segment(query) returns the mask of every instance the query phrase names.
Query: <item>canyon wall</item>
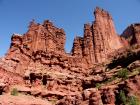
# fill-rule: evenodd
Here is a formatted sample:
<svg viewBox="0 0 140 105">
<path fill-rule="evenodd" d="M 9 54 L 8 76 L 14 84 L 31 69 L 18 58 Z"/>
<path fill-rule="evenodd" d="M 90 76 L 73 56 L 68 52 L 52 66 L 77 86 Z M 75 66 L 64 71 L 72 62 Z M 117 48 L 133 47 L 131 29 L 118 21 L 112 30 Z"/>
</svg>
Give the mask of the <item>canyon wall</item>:
<svg viewBox="0 0 140 105">
<path fill-rule="evenodd" d="M 107 105 L 119 105 L 124 103 L 119 97 L 123 94 L 119 94 L 122 92 L 127 99 L 126 101 L 130 101 L 131 96 L 140 97 L 139 87 L 140 81 L 140 46 L 140 24 L 132 24 L 123 32 L 121 36 L 117 35 L 114 25 L 113 20 L 110 14 L 106 11 L 97 7 L 94 12 L 95 18 L 94 22 L 86 24 L 84 26 L 83 36 L 75 36 L 72 49 L 70 53 L 66 53 L 65 48 L 66 35 L 63 29 L 55 27 L 53 23 L 48 20 L 46 20 L 41 24 L 35 22 L 34 20 L 30 22 L 28 31 L 24 35 L 17 34 L 13 34 L 11 38 L 11 44 L 9 49 L 6 55 L 2 58 L 0 58 L 0 103 L 9 104 L 14 103 L 17 105 L 25 104 L 28 105 L 33 105 L 40 103 L 40 105 Z M 12 92 L 17 93 L 21 95 L 12 97 Z M 31 95 L 31 99 L 27 98 Z"/>
<path fill-rule="evenodd" d="M 50 20 L 46 20 L 41 24 L 37 23 L 33 20 L 30 22 L 28 31 L 24 34 L 23 35 L 17 34 L 13 34 L 10 47 L 5 57 L 0 60 L 0 66 L 9 71 L 18 73 L 23 74 L 27 71 L 41 71 L 54 70 L 66 72 L 70 71 L 77 72 L 87 72 L 86 70 L 93 67 L 96 64 L 104 63 L 104 62 L 108 61 L 108 56 L 112 54 L 113 54 L 120 49 L 122 49 L 134 43 L 140 43 L 139 38 L 139 24 L 132 25 L 127 28 L 124 32 L 122 36 L 119 36 L 116 32 L 114 25 L 113 20 L 110 14 L 106 11 L 98 7 L 97 7 L 94 12 L 95 20 L 94 22 L 90 24 L 90 23 L 84 25 L 83 37 L 78 37 L 80 36 L 75 37 L 72 48 L 71 53 L 67 53 L 66 54 L 64 46 L 65 47 L 66 36 L 64 30 L 60 28 L 55 27 L 52 22 L 48 21 Z M 132 38 L 127 38 L 130 36 Z M 133 34 L 133 36 L 130 35 Z"/>
</svg>

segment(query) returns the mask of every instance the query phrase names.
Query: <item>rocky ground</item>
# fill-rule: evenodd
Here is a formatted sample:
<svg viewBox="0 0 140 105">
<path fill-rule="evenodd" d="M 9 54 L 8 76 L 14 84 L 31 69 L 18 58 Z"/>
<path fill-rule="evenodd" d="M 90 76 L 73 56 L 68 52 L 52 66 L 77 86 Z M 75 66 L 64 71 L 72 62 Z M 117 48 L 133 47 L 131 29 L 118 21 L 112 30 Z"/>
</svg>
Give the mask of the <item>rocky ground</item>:
<svg viewBox="0 0 140 105">
<path fill-rule="evenodd" d="M 106 105 L 117 105 L 135 103 L 134 105 L 139 105 L 140 94 L 139 90 L 140 88 L 139 83 L 140 85 L 140 60 L 136 60 L 128 65 L 127 67 L 123 68 L 119 65 L 112 69 L 106 67 L 106 69 L 104 66 L 99 69 L 99 65 L 90 70 L 89 75 L 84 77 L 82 76 L 76 76 L 63 73 L 55 72 L 37 73 L 33 73 L 34 76 L 27 77 L 27 74 L 24 78 L 25 83 L 23 84 L 6 85 L 8 84 L 8 82 L 4 84 L 5 83 L 1 82 L 1 90 L 0 103 L 3 105 Z M 94 72 L 96 68 L 98 71 Z M 26 79 L 29 78 L 31 79 Z M 47 79 L 42 79 L 45 78 Z"/>
</svg>

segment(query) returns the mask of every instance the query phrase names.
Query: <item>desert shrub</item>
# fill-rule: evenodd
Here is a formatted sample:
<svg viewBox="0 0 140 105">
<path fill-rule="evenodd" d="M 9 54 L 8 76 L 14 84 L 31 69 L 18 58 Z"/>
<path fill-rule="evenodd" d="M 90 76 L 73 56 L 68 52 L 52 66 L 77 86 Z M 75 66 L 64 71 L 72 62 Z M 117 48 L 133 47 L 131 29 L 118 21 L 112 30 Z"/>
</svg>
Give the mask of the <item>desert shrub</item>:
<svg viewBox="0 0 140 105">
<path fill-rule="evenodd" d="M 124 91 L 122 89 L 119 94 L 119 100 L 125 105 L 126 105 L 127 101 L 127 98 Z"/>
<path fill-rule="evenodd" d="M 134 95 L 128 96 L 125 92 L 124 90 L 119 90 L 121 91 L 117 94 L 119 95 L 115 95 L 117 96 L 116 99 L 116 105 L 140 105 L 140 102 L 138 98 Z"/>
<path fill-rule="evenodd" d="M 118 99 L 119 97 L 119 101 L 121 101 L 121 104 L 124 105 L 140 105 L 139 101 L 137 97 L 133 95 L 131 96 L 127 96 L 124 91 L 125 90 L 120 90 L 119 95 Z"/>
<path fill-rule="evenodd" d="M 11 90 L 11 95 L 16 96 L 18 96 L 18 92 L 17 88 L 13 88 L 12 92 Z"/>
<path fill-rule="evenodd" d="M 126 68 L 121 70 L 117 73 L 118 78 L 119 77 L 120 78 L 127 79 L 128 78 L 128 74 L 129 74 L 128 70 Z"/>
<path fill-rule="evenodd" d="M 129 105 L 139 105 L 138 99 L 134 96 L 130 96 L 129 99 Z"/>
<path fill-rule="evenodd" d="M 100 87 L 101 89 L 101 84 L 100 83 L 96 83 L 95 86 L 95 87 L 99 89 Z"/>
</svg>

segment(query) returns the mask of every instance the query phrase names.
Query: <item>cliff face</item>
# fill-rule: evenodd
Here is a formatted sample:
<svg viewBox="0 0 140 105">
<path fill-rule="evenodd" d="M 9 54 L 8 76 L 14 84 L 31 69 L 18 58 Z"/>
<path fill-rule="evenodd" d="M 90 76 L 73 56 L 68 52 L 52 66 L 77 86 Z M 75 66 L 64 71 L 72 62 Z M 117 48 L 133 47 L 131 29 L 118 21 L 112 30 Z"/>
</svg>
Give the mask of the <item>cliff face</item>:
<svg viewBox="0 0 140 105">
<path fill-rule="evenodd" d="M 86 58 L 90 64 L 100 63 L 105 62 L 108 54 L 112 53 L 116 50 L 120 49 L 120 48 L 124 47 L 124 45 L 122 41 L 119 36 L 118 36 L 114 27 L 114 24 L 111 15 L 107 12 L 102 9 L 101 9 L 97 7 L 95 10 L 94 14 L 95 16 L 95 20 L 92 25 L 88 24 L 85 24 L 84 29 L 84 35 L 83 39 L 81 38 L 79 45 L 74 43 L 73 51 L 74 55 L 76 54 L 77 56 L 76 52 L 80 54 L 80 56 L 82 56 Z M 79 42 L 79 38 L 76 38 L 75 41 Z M 76 46 L 78 47 L 75 47 Z"/>
<path fill-rule="evenodd" d="M 38 69 L 46 68 L 55 69 L 61 68 L 62 69 L 76 68 L 77 69 L 82 68 L 86 69 L 91 68 L 94 64 L 101 63 L 107 61 L 107 56 L 112 53 L 116 50 L 121 48 L 124 47 L 122 41 L 118 35 L 116 33 L 112 19 L 109 13 L 99 8 L 96 8 L 94 13 L 95 17 L 95 21 L 91 25 L 89 24 L 85 24 L 84 27 L 84 36 L 82 37 L 75 37 L 74 42 L 71 54 L 66 54 L 64 49 L 66 36 L 64 30 L 56 27 L 49 21 L 47 20 L 42 24 L 38 24 L 33 21 L 30 23 L 28 31 L 24 35 L 14 34 L 11 39 L 11 44 L 10 48 L 3 61 L 2 66 L 10 68 L 10 71 L 13 71 L 19 73 L 23 73 L 28 69 L 30 68 L 34 70 L 37 67 L 34 65 L 39 65 L 43 67 Z M 11 66 L 6 66 L 6 65 L 10 65 Z"/>
<path fill-rule="evenodd" d="M 18 34 L 14 34 L 11 39 L 11 44 L 9 49 L 7 53 L 4 57 L 0 59 L 0 104 L 10 104 L 11 102 L 17 105 L 25 104 L 28 105 L 34 104 L 49 105 L 104 105 L 102 104 L 114 105 L 127 104 L 121 98 L 117 98 L 123 94 L 126 99 L 125 101 L 129 102 L 131 97 L 135 95 L 139 98 L 140 96 L 139 90 L 140 66 L 140 24 L 134 24 L 130 26 L 125 30 L 121 36 L 118 36 L 114 27 L 113 21 L 111 15 L 106 11 L 97 7 L 94 12 L 95 17 L 95 21 L 91 24 L 85 24 L 83 37 L 75 37 L 72 49 L 70 54 L 66 53 L 64 48 L 65 44 L 66 36 L 64 30 L 54 26 L 53 23 L 47 20 L 42 24 L 38 24 L 33 21 L 30 23 L 28 31 L 23 35 Z M 12 98 L 13 92 L 22 94 L 22 95 Z M 23 96 L 27 103 L 24 103 Z M 29 98 L 34 101 L 29 102 Z M 32 97 L 27 97 L 27 94 L 29 95 Z M 9 96 L 10 92 L 12 94 Z"/>
<path fill-rule="evenodd" d="M 38 24 L 33 21 L 31 22 L 29 26 L 29 31 L 28 29 L 27 33 L 22 36 L 14 34 L 11 39 L 12 41 L 11 45 L 10 50 L 8 53 L 16 47 L 20 47 L 21 49 L 25 50 L 30 54 L 34 53 L 38 51 L 47 52 L 51 52 L 53 51 L 61 53 L 65 53 L 64 49 L 65 41 L 65 34 L 63 29 L 56 28 L 52 23 L 47 20 L 41 25 L 42 24 Z"/>
<path fill-rule="evenodd" d="M 139 30 L 140 25 L 138 24 L 134 24 L 130 26 L 125 30 L 121 36 L 121 37 L 117 35 L 111 15 L 106 11 L 97 7 L 94 12 L 95 17 L 95 21 L 91 24 L 85 24 L 84 27 L 84 33 L 83 37 L 76 37 L 74 40 L 73 47 L 71 53 L 72 54 L 66 54 L 65 49 L 64 49 L 66 37 L 65 33 L 63 29 L 60 29 L 54 26 L 53 23 L 47 20 L 42 24 L 35 23 L 34 21 L 31 22 L 28 30 L 24 35 L 14 34 L 11 39 L 11 45 L 9 50 L 6 55 L 3 59 L 3 62 L 8 63 L 6 64 L 11 66 L 4 66 L 6 67 L 10 67 L 10 70 L 15 69 L 12 71 L 18 71 L 20 74 L 19 68 L 23 69 L 20 71 L 24 71 L 29 65 L 34 66 L 36 62 L 40 62 L 41 64 L 45 64 L 51 67 L 54 65 L 53 62 L 58 62 L 54 64 L 62 67 L 60 68 L 66 68 L 66 69 L 74 67 L 77 68 L 86 68 L 86 69 L 90 68 L 95 64 L 106 62 L 109 55 L 116 52 L 119 49 L 136 44 L 140 44 L 139 37 Z M 64 61 L 59 58 L 65 59 Z"/>
<path fill-rule="evenodd" d="M 95 48 L 94 47 L 95 51 L 96 57 L 95 57 L 98 62 L 100 62 L 105 61 L 106 57 L 109 53 L 111 53 L 116 50 L 123 47 L 123 44 L 122 44 L 120 39 L 118 35 L 116 33 L 116 29 L 115 31 L 114 24 L 112 18 L 109 13 L 103 10 L 96 8 L 94 15 L 95 13 L 95 21 L 93 25 L 94 40 Z"/>
<path fill-rule="evenodd" d="M 140 25 L 138 22 L 137 24 L 133 24 L 127 27 L 124 32 L 123 32 L 121 36 L 123 37 L 128 41 L 129 45 L 136 45 L 134 44 L 140 45 Z"/>
<path fill-rule="evenodd" d="M 63 30 L 63 29 L 56 28 L 52 23 L 47 20 L 41 25 L 42 24 L 38 24 L 33 21 L 31 22 L 29 26 L 29 30 L 24 35 L 14 34 L 11 39 L 11 45 L 9 50 L 6 56 L 3 60 L 4 65 L 10 65 L 7 67 L 10 67 L 10 70 L 19 73 L 24 73 L 24 71 L 29 67 L 27 66 L 32 66 L 33 70 L 35 65 L 35 61 L 39 60 L 41 61 L 42 59 L 42 64 L 44 60 L 44 62 L 50 61 L 48 57 L 46 56 L 45 55 L 54 53 L 61 54 L 61 55 L 65 54 L 64 48 L 65 42 L 65 34 Z M 45 53 L 46 53 L 48 54 L 44 54 Z M 45 56 L 44 58 L 43 55 Z M 2 65 L 3 67 L 3 64 Z"/>
</svg>

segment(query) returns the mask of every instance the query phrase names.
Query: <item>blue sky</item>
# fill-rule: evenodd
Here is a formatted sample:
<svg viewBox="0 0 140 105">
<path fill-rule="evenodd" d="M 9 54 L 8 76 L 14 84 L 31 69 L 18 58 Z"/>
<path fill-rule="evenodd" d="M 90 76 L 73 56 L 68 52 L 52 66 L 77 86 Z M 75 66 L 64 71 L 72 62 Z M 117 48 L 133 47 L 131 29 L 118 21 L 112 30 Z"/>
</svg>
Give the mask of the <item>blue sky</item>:
<svg viewBox="0 0 140 105">
<path fill-rule="evenodd" d="M 129 25 L 133 23 L 140 22 L 140 0 L 0 0 L 0 56 L 3 56 L 9 48 L 11 36 L 13 33 L 17 33 L 21 34 L 26 33 L 29 22 L 33 19 L 35 19 L 37 23 L 42 23 L 45 19 L 49 19 L 50 20 L 57 26 L 64 29 L 66 33 L 67 37 L 66 44 L 66 50 L 68 53 L 71 49 L 74 37 L 77 35 L 82 36 L 83 34 L 83 26 L 85 23 L 94 22 L 93 11 L 97 5 L 98 6 L 105 9 L 105 10 L 109 11 L 112 16 L 115 23 L 115 26 L 118 33 L 121 34 L 125 28 Z"/>
</svg>

